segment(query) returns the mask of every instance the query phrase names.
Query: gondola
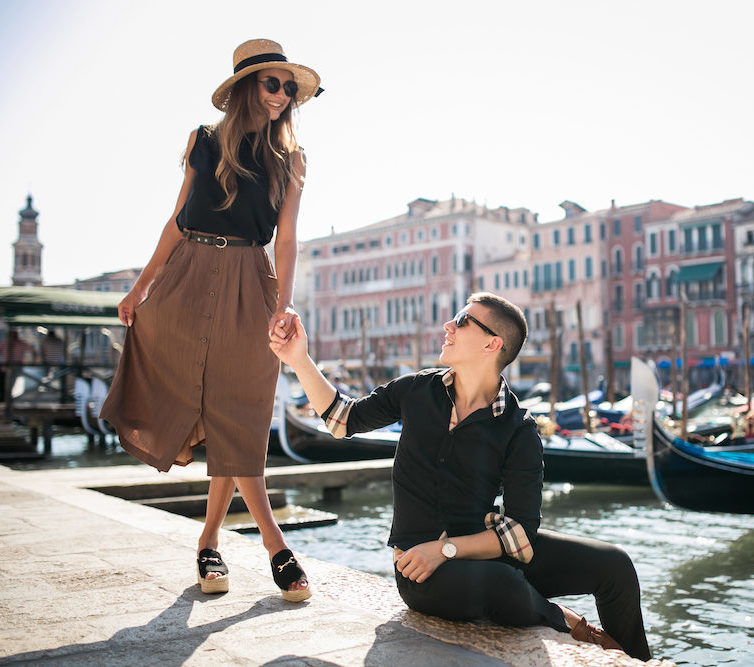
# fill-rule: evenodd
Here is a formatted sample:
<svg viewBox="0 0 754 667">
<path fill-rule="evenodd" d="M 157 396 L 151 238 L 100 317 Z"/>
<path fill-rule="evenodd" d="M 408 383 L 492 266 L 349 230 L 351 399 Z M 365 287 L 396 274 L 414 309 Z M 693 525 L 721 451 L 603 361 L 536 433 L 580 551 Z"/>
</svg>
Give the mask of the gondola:
<svg viewBox="0 0 754 667">
<path fill-rule="evenodd" d="M 646 462 L 649 479 L 653 489 L 660 500 L 682 508 L 697 511 L 754 514 L 754 442 L 745 438 L 735 438 L 727 434 L 720 435 L 725 441 L 725 447 L 704 447 L 685 441 L 669 432 L 660 421 L 655 409 L 658 388 L 653 371 L 646 363 L 634 358 L 632 362 L 632 386 L 635 398 L 634 409 L 635 436 L 637 445 L 641 443 L 646 448 Z"/>
<path fill-rule="evenodd" d="M 638 451 L 603 432 L 565 437 L 553 434 L 543 438 L 545 481 L 558 482 L 630 485 L 647 485 L 647 479 L 643 451 Z M 356 434 L 346 439 L 336 439 L 326 429 L 321 419 L 312 413 L 307 414 L 300 408 L 280 401 L 278 408 L 280 414 L 278 436 L 281 448 L 289 457 L 301 463 L 346 461 L 393 458 L 400 436 L 400 426 L 389 427 L 368 433 Z"/>
</svg>

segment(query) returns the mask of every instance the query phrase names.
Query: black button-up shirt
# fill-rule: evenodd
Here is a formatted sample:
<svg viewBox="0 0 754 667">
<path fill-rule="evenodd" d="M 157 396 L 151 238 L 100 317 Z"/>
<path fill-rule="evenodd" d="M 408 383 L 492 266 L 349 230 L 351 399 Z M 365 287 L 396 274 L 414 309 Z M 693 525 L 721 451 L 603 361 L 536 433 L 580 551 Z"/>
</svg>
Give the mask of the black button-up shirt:
<svg viewBox="0 0 754 667">
<path fill-rule="evenodd" d="M 392 528 L 388 544 L 405 550 L 417 544 L 438 539 L 444 530 L 450 537 L 478 533 L 485 530 L 484 518 L 488 512 L 495 511 L 494 502 L 502 487 L 504 514 L 522 525 L 530 542 L 534 543 L 540 519 L 543 472 L 542 444 L 531 414 L 519 406 L 516 396 L 502 382 L 500 394 L 493 404 L 476 411 L 449 430 L 453 401 L 452 385 L 447 388 L 442 378 L 448 374 L 448 369 L 430 369 L 404 376 L 377 388 L 369 395 L 357 400 L 338 395 L 322 416 L 333 433 L 340 436 L 369 431 L 401 420 L 402 428 L 392 471 L 394 511 Z"/>
</svg>

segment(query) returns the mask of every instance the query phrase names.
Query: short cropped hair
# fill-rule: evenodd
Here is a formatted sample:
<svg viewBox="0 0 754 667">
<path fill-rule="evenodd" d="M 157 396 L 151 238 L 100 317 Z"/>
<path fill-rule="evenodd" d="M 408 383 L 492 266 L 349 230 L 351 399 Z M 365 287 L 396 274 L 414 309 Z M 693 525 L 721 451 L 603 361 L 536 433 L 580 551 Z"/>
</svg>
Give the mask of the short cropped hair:
<svg viewBox="0 0 754 667">
<path fill-rule="evenodd" d="M 478 303 L 491 311 L 492 324 L 491 328 L 499 334 L 506 349 L 500 353 L 500 367 L 501 371 L 511 363 L 518 355 L 528 336 L 528 326 L 521 308 L 501 296 L 488 292 L 477 292 L 468 297 L 467 304 Z"/>
</svg>

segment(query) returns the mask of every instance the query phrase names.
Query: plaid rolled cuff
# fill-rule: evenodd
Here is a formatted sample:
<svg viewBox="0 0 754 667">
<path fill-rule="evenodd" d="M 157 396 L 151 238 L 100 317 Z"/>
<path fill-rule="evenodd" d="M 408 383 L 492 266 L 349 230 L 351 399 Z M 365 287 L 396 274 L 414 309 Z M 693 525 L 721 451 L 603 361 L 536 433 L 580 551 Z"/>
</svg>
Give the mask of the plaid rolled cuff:
<svg viewBox="0 0 754 667">
<path fill-rule="evenodd" d="M 502 515 L 490 512 L 485 516 L 485 528 L 495 530 L 503 552 L 509 556 L 525 563 L 530 562 L 533 556 L 533 549 L 523 528 L 516 520 Z"/>
<path fill-rule="evenodd" d="M 346 436 L 347 432 L 347 422 L 349 413 L 354 402 L 354 399 L 342 395 L 338 392 L 333 406 L 324 422 L 326 427 L 335 438 L 342 438 Z"/>
</svg>

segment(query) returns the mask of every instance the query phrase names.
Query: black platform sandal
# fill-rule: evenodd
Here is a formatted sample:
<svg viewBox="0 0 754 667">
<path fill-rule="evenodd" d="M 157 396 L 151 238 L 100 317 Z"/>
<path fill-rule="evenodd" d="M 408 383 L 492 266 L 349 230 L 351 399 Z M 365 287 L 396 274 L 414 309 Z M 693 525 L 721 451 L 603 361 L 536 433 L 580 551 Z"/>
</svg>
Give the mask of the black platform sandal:
<svg viewBox="0 0 754 667">
<path fill-rule="evenodd" d="M 309 586 L 304 589 L 288 591 L 288 588 L 291 584 L 302 579 L 306 580 L 306 575 L 289 549 L 284 549 L 279 552 L 272 558 L 271 565 L 274 582 L 281 590 L 282 595 L 285 600 L 292 602 L 301 602 L 311 597 L 312 592 Z"/>
<path fill-rule="evenodd" d="M 229 571 L 219 552 L 211 549 L 202 549 L 199 553 L 197 560 L 197 577 L 203 593 L 207 594 L 228 592 L 229 588 Z M 219 573 L 221 576 L 211 579 L 206 579 L 206 574 L 211 573 Z"/>
</svg>

